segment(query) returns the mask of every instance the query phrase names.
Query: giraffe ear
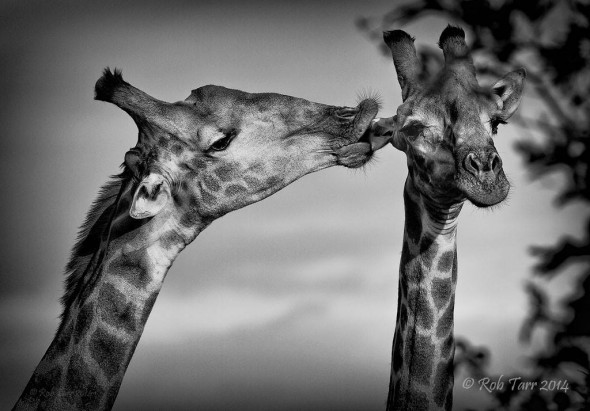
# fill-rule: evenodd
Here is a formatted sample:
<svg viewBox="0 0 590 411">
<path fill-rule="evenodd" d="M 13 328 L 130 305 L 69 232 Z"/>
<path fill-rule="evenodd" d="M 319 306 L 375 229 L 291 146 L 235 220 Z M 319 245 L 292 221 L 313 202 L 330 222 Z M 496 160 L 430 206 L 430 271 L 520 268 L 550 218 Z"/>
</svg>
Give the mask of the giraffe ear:
<svg viewBox="0 0 590 411">
<path fill-rule="evenodd" d="M 397 132 L 399 128 L 397 124 L 397 116 L 386 118 L 377 118 L 372 121 L 369 137 L 369 141 L 371 144 L 372 151 L 377 151 L 389 143 L 399 150 L 404 151 L 406 150 L 406 144 Z"/>
<path fill-rule="evenodd" d="M 151 173 L 141 181 L 135 192 L 129 214 L 133 219 L 141 219 L 155 216 L 167 205 L 171 197 L 169 184 L 160 174 Z"/>
<path fill-rule="evenodd" d="M 505 121 L 514 114 L 519 105 L 525 82 L 526 72 L 524 68 L 519 69 L 511 72 L 494 84 L 492 90 L 498 109 L 497 117 L 498 117 L 503 121 Z"/>
</svg>

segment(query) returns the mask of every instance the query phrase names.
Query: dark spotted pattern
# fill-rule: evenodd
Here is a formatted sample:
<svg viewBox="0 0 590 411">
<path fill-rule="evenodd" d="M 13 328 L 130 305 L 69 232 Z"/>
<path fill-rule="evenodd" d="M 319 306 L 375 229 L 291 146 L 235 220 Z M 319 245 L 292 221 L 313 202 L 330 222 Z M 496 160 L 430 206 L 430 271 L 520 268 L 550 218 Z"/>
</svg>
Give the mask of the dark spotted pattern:
<svg viewBox="0 0 590 411">
<path fill-rule="evenodd" d="M 136 314 L 136 310 L 134 304 L 126 301 L 126 297 L 112 285 L 107 283 L 101 289 L 97 298 L 98 310 L 101 320 L 117 328 L 122 329 L 128 333 L 132 333 L 136 331 L 137 327 L 135 322 Z"/>
<path fill-rule="evenodd" d="M 440 407 L 444 407 L 447 399 L 447 395 L 452 389 L 454 380 L 453 375 L 452 358 L 451 360 L 444 362 L 439 363 L 436 368 L 436 371 L 434 376 L 433 397 L 434 402 Z"/>
<path fill-rule="evenodd" d="M 75 344 L 78 344 L 82 338 L 86 335 L 91 324 L 94 319 L 94 305 L 91 303 L 87 303 L 82 306 L 79 311 L 77 317 L 76 324 L 73 335 L 73 340 Z"/>
<path fill-rule="evenodd" d="M 131 284 L 140 289 L 144 289 L 149 284 L 150 280 L 147 270 L 144 250 L 139 249 L 139 250 L 123 253 L 122 253 L 120 257 L 115 260 L 111 261 L 109 269 L 125 278 Z"/>
<path fill-rule="evenodd" d="M 433 371 L 433 366 L 430 357 L 421 354 L 424 353 L 432 353 L 436 348 L 429 337 L 421 336 L 423 335 L 414 334 L 414 338 L 410 337 L 409 344 L 406 345 L 406 351 L 405 355 L 413 361 L 409 364 L 410 369 L 410 373 L 415 380 L 423 384 L 428 385 Z"/>
<path fill-rule="evenodd" d="M 127 362 L 127 358 L 132 354 L 128 352 L 127 345 L 116 337 L 105 330 L 101 328 L 97 328 L 90 338 L 89 347 L 91 354 L 93 358 L 103 371 L 108 380 L 112 379 L 117 374 Z"/>
<path fill-rule="evenodd" d="M 145 324 L 154 305 L 159 293 L 155 293 L 151 295 L 150 295 L 146 301 L 142 312 L 140 318 L 140 322 L 141 324 Z"/>
<path fill-rule="evenodd" d="M 408 296 L 409 304 L 412 304 L 412 301 L 416 301 L 414 313 L 416 317 L 416 323 L 423 328 L 428 329 L 432 327 L 434 319 L 434 313 L 432 309 L 428 300 L 428 296 L 426 290 L 421 289 L 413 293 Z"/>
<path fill-rule="evenodd" d="M 410 387 L 407 392 L 408 404 L 408 410 L 429 410 L 429 399 L 428 395 L 423 392 L 414 389 Z"/>
<path fill-rule="evenodd" d="M 221 186 L 213 176 L 209 175 L 203 175 L 202 178 L 203 183 L 207 190 L 216 192 L 220 190 Z"/>
<path fill-rule="evenodd" d="M 81 356 L 74 354 L 71 359 L 66 374 L 64 399 L 73 406 L 72 409 L 84 410 L 97 409 L 100 400 L 105 390 L 98 384 L 96 377 L 91 372 Z"/>
<path fill-rule="evenodd" d="M 434 242 L 432 238 L 424 236 L 420 241 L 420 258 L 426 270 L 430 270 L 432 263 L 438 252 L 438 243 Z"/>
<path fill-rule="evenodd" d="M 274 187 L 283 185 L 283 181 L 280 177 L 276 176 L 271 176 L 266 179 L 265 184 L 268 187 Z"/>
<path fill-rule="evenodd" d="M 443 337 L 449 334 L 453 330 L 454 306 L 453 301 L 451 301 L 446 309 L 440 318 L 437 325 L 436 332 L 436 336 L 439 338 Z"/>
<path fill-rule="evenodd" d="M 406 221 L 405 228 L 408 238 L 415 244 L 419 243 L 422 232 L 422 224 L 421 219 L 420 208 L 411 198 L 404 189 L 404 198 Z"/>
<path fill-rule="evenodd" d="M 388 401 L 388 409 L 403 410 L 426 410 L 448 408 L 453 404 L 449 393 L 452 389 L 452 376 L 445 374 L 453 371 L 448 365 L 452 364 L 454 351 L 453 326 L 454 290 L 456 278 L 456 251 L 442 251 L 437 240 L 429 233 L 423 232 L 421 206 L 413 199 L 416 193 L 410 194 L 405 191 L 412 185 L 407 183 L 404 193 L 406 208 L 406 240 L 403 245 L 400 266 L 399 295 L 398 310 L 398 321 L 392 354 L 392 381 Z"/>
<path fill-rule="evenodd" d="M 44 373 L 39 373 L 35 372 L 25 388 L 22 397 L 26 404 L 30 398 L 33 402 L 39 404 L 38 409 L 51 409 L 55 407 L 51 404 L 55 397 L 55 393 L 53 392 L 55 388 L 55 381 L 59 381 L 62 375 L 62 371 L 60 367 L 56 366 L 49 371 Z"/>
<path fill-rule="evenodd" d="M 453 336 L 452 334 L 448 334 L 448 335 L 444 340 L 443 344 L 441 345 L 440 352 L 442 358 L 450 358 L 453 354 L 454 356 L 454 341 Z"/>
<path fill-rule="evenodd" d="M 228 165 L 223 165 L 218 167 L 214 170 L 214 171 L 217 177 L 223 182 L 227 182 L 231 180 L 232 180 L 233 176 L 232 168 Z"/>
<path fill-rule="evenodd" d="M 449 272 L 451 269 L 453 265 L 455 258 L 455 252 L 457 251 L 446 251 L 440 258 L 437 267 L 438 271 L 445 272 Z"/>
<path fill-rule="evenodd" d="M 433 300 L 438 311 L 439 310 L 446 305 L 451 297 L 453 291 L 453 287 L 450 279 L 441 279 L 435 278 L 432 282 L 431 288 L 431 292 Z"/>
<path fill-rule="evenodd" d="M 216 203 L 216 198 L 208 192 L 206 191 L 202 191 L 201 194 L 201 200 L 204 204 L 208 205 L 212 205 Z"/>
<path fill-rule="evenodd" d="M 230 184 L 225 190 L 225 194 L 228 196 L 236 196 L 241 195 L 246 193 L 247 191 L 246 187 L 243 186 L 238 184 Z"/>
<path fill-rule="evenodd" d="M 394 341 L 394 345 L 392 362 L 393 370 L 395 373 L 399 372 L 402 367 L 403 363 L 403 359 L 404 345 L 402 338 L 396 338 Z"/>
</svg>

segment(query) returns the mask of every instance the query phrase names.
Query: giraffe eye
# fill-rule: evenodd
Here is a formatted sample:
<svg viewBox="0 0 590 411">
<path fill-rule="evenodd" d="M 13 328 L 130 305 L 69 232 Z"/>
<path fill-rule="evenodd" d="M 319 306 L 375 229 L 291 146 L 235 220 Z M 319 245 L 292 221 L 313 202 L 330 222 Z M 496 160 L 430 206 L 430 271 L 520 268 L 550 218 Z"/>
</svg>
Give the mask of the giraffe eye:
<svg viewBox="0 0 590 411">
<path fill-rule="evenodd" d="M 416 138 L 423 132 L 426 127 L 426 126 L 421 123 L 414 121 L 403 127 L 403 128 L 399 131 L 408 137 L 412 139 Z"/>
<path fill-rule="evenodd" d="M 219 131 L 222 131 L 224 135 L 225 136 L 217 140 L 209 147 L 209 151 L 222 151 L 226 149 L 237 134 L 236 130 L 232 129 L 232 130 L 225 131 L 221 130 Z"/>
</svg>

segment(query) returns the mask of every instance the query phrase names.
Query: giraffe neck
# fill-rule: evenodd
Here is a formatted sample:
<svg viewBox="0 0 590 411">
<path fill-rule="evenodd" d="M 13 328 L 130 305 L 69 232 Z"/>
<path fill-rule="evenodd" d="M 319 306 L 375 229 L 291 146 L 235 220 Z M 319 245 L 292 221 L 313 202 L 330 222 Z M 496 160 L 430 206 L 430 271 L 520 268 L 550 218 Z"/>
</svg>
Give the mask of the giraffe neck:
<svg viewBox="0 0 590 411">
<path fill-rule="evenodd" d="M 72 299 L 72 303 L 66 307 L 60 328 L 17 403 L 14 409 L 36 409 L 59 410 L 69 409 L 104 410 L 112 407 L 127 368 L 169 268 L 176 257 L 187 243 L 172 226 L 170 215 L 148 221 L 139 228 L 125 234 L 111 242 L 100 267 L 96 267 L 98 258 L 89 256 L 84 260 L 86 268 L 94 274 Z M 195 237 L 203 229 L 204 225 L 196 231 Z"/>
<path fill-rule="evenodd" d="M 452 405 L 454 342 L 453 331 L 453 314 L 457 267 L 456 238 L 457 219 L 463 203 L 456 203 L 441 207 L 430 203 L 414 189 L 412 181 L 408 179 L 404 188 L 405 225 L 403 247 L 400 265 L 398 307 L 393 349 L 392 370 L 388 400 L 388 410 L 450 410 Z"/>
</svg>

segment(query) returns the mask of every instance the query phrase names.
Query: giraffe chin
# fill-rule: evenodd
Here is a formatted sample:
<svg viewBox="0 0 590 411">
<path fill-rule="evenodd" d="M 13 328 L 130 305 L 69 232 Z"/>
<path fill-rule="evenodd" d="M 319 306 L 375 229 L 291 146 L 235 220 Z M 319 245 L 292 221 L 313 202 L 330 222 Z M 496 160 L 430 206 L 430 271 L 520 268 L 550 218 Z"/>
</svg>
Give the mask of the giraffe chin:
<svg viewBox="0 0 590 411">
<path fill-rule="evenodd" d="M 494 206 L 504 201 L 507 197 L 510 189 L 510 185 L 503 173 L 492 182 L 480 182 L 474 179 L 463 180 L 459 185 L 460 188 L 471 203 L 477 207 L 484 208 Z"/>
<path fill-rule="evenodd" d="M 364 165 L 372 158 L 373 152 L 371 149 L 371 145 L 369 142 L 359 141 L 359 142 L 347 145 L 336 150 L 335 154 L 337 158 L 337 164 L 350 168 L 358 168 Z"/>
</svg>

